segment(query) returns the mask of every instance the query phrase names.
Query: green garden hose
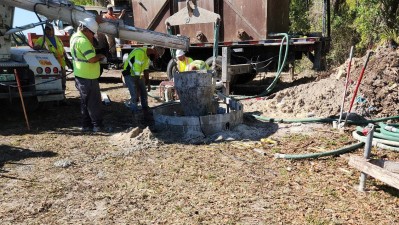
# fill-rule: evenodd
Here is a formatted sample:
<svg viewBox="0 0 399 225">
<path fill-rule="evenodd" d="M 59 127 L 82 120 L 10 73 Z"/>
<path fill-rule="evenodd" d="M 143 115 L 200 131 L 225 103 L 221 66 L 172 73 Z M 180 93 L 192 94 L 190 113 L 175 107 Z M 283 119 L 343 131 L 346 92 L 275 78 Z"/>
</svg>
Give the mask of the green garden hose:
<svg viewBox="0 0 399 225">
<path fill-rule="evenodd" d="M 274 88 L 277 82 L 278 81 L 283 70 L 288 56 L 289 46 L 289 37 L 287 33 L 278 33 L 272 36 L 284 36 L 281 41 L 280 45 L 279 54 L 278 65 L 276 75 L 274 79 L 270 85 L 260 94 L 255 96 L 250 96 L 230 95 L 236 100 L 246 100 L 254 98 L 262 97 L 268 95 Z M 284 57 L 282 60 L 284 41 L 285 43 L 285 50 Z"/>
<path fill-rule="evenodd" d="M 399 142 L 392 141 L 379 138 L 377 138 L 373 136 L 372 145 L 379 148 L 394 151 L 399 152 Z M 353 138 L 354 138 L 359 141 L 364 142 L 366 141 L 366 137 L 361 135 L 361 132 L 357 131 L 353 131 L 352 134 Z M 375 135 L 375 132 L 374 133 Z"/>
<path fill-rule="evenodd" d="M 275 158 L 294 159 L 300 159 L 317 158 L 327 156 L 344 154 L 357 149 L 363 146 L 364 144 L 364 142 L 359 142 L 345 147 L 330 151 L 318 153 L 300 154 L 281 154 L 279 153 L 275 154 Z"/>
<path fill-rule="evenodd" d="M 249 113 L 246 114 L 249 114 L 259 120 L 261 120 L 267 122 L 289 123 L 305 123 L 318 122 L 323 123 L 321 122 L 327 123 L 332 122 L 338 120 L 331 118 L 306 118 L 290 119 L 272 118 L 260 116 Z M 381 121 L 385 121 L 395 119 L 399 119 L 399 116 L 391 116 L 393 117 L 388 117 L 375 119 L 371 120 L 356 120 L 358 121 L 352 120 L 348 120 L 347 123 L 355 125 L 362 125 L 370 123 L 375 123 Z"/>
</svg>

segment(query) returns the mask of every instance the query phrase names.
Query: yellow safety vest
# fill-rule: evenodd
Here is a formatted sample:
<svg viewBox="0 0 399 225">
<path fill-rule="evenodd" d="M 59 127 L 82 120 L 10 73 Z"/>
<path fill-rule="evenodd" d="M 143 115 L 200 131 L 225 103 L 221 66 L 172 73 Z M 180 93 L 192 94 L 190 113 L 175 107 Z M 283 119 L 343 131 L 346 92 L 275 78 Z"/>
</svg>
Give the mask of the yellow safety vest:
<svg viewBox="0 0 399 225">
<path fill-rule="evenodd" d="M 185 60 L 184 61 L 180 61 L 179 59 L 178 64 L 178 68 L 179 72 L 183 72 L 188 70 L 189 69 L 188 66 L 192 61 L 193 63 L 193 59 L 189 57 L 185 57 Z"/>
<path fill-rule="evenodd" d="M 191 67 L 193 66 L 197 68 L 197 70 L 209 70 L 209 67 L 204 61 L 200 60 L 194 60 L 194 61 L 190 63 L 186 71 L 190 71 Z"/>
<path fill-rule="evenodd" d="M 75 76 L 87 79 L 97 79 L 100 75 L 100 62 L 90 63 L 89 64 L 88 60 L 96 56 L 95 49 L 91 43 L 84 34 L 80 30 L 71 36 L 70 42 L 71 54 L 73 58 L 73 62 L 74 74 Z"/>
<path fill-rule="evenodd" d="M 62 42 L 57 36 L 54 36 L 56 43 L 56 47 L 54 46 L 47 36 L 43 39 L 43 37 L 38 38 L 35 43 L 36 46 L 41 46 L 43 45 L 43 41 L 44 39 L 45 40 L 44 47 L 45 45 L 46 49 L 53 53 L 62 68 L 65 68 L 66 64 L 66 62 L 64 56 L 64 52 L 65 52 L 63 43 Z"/>
<path fill-rule="evenodd" d="M 147 55 L 147 48 L 143 47 L 139 48 L 135 48 L 129 55 L 127 59 L 124 63 L 124 68 L 122 69 L 127 70 L 128 66 L 130 66 L 130 71 L 131 76 L 141 76 L 144 70 L 146 70 L 149 68 L 150 60 L 148 56 Z M 134 62 L 132 62 L 132 58 L 134 58 Z"/>
</svg>

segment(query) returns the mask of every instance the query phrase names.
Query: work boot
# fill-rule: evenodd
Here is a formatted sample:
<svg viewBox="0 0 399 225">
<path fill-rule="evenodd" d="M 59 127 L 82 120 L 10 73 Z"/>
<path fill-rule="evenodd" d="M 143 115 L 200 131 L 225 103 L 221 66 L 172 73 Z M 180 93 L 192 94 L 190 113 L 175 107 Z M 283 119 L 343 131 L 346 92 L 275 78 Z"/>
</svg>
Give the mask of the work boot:
<svg viewBox="0 0 399 225">
<path fill-rule="evenodd" d="M 148 108 L 144 109 L 143 110 L 143 114 L 144 118 L 146 121 L 150 121 L 153 120 L 153 116 L 152 111 Z"/>
<path fill-rule="evenodd" d="M 94 133 L 102 132 L 104 133 L 108 133 L 112 132 L 112 128 L 110 127 L 98 126 L 94 126 L 92 130 Z"/>
<path fill-rule="evenodd" d="M 80 131 L 83 132 L 91 132 L 93 128 L 88 126 L 84 126 L 80 128 Z"/>
<path fill-rule="evenodd" d="M 144 121 L 147 126 L 151 126 L 152 125 L 154 120 L 153 117 L 153 113 L 151 109 L 152 108 L 147 107 L 145 108 L 143 108 L 143 113 Z"/>
<path fill-rule="evenodd" d="M 142 129 L 144 129 L 146 126 L 145 121 L 143 119 L 143 114 L 138 112 L 134 112 L 136 113 L 133 113 L 133 125 L 138 127 Z"/>
</svg>

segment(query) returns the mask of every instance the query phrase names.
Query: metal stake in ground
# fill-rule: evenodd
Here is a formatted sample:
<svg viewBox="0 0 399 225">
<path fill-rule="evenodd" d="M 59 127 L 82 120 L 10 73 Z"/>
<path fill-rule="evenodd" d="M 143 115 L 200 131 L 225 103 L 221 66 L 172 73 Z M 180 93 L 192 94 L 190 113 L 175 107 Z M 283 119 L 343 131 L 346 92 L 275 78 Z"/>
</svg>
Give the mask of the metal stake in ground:
<svg viewBox="0 0 399 225">
<path fill-rule="evenodd" d="M 346 115 L 346 117 L 343 125 L 344 127 L 346 123 L 349 115 L 350 115 L 352 107 L 358 91 L 358 89 L 362 80 L 364 73 L 368 63 L 370 57 L 372 53 L 372 51 L 370 51 L 367 56 L 364 64 L 360 75 L 357 82 L 353 95 L 351 101 L 349 109 Z"/>
<path fill-rule="evenodd" d="M 373 136 L 374 132 L 374 126 L 373 124 L 369 124 L 369 125 L 367 128 L 369 129 L 366 140 L 364 150 L 364 157 L 365 159 L 369 159 L 370 157 L 372 145 Z M 358 191 L 364 191 L 365 189 L 365 183 L 367 178 L 367 174 L 363 172 L 361 172 L 359 187 Z"/>
<path fill-rule="evenodd" d="M 341 121 L 343 113 L 344 104 L 345 102 L 345 97 L 347 92 L 348 84 L 349 86 L 349 81 L 351 65 L 353 54 L 353 52 L 354 46 L 351 46 L 349 59 L 347 75 L 346 76 L 345 85 L 345 89 L 343 94 L 341 107 L 340 112 L 340 116 L 338 122 L 338 126 L 340 126 Z"/>
</svg>

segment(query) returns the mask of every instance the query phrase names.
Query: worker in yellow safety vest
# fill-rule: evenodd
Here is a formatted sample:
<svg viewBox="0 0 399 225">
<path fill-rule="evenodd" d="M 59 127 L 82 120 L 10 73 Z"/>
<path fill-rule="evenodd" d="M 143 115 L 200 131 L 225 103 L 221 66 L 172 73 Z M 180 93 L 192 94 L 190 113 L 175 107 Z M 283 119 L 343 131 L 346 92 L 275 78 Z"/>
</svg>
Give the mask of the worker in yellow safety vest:
<svg viewBox="0 0 399 225">
<path fill-rule="evenodd" d="M 177 66 L 178 71 L 181 72 L 187 71 L 189 69 L 188 66 L 192 61 L 193 63 L 193 59 L 189 57 L 185 56 L 185 52 L 184 51 L 179 49 L 180 50 L 176 50 Z"/>
<path fill-rule="evenodd" d="M 59 63 L 61 67 L 62 77 L 62 89 L 65 90 L 66 88 L 66 72 L 65 67 L 68 59 L 65 52 L 63 43 L 62 42 L 55 34 L 54 36 L 54 29 L 52 25 L 50 24 L 46 24 L 44 32 L 46 33 L 41 37 L 36 40 L 33 48 L 36 50 L 45 49 L 53 53 Z"/>
<path fill-rule="evenodd" d="M 72 35 L 70 40 L 71 54 L 73 58 L 73 67 L 75 79 L 75 85 L 79 92 L 81 103 L 82 125 L 82 131 L 88 131 L 92 130 L 94 132 L 104 131 L 102 112 L 101 108 L 102 106 L 101 94 L 98 79 L 100 76 L 100 65 L 99 61 L 103 60 L 106 57 L 102 54 L 96 54 L 94 46 L 93 47 L 94 36 L 98 29 L 98 24 L 94 18 L 86 18 L 82 21 L 79 21 L 78 31 Z"/>
<path fill-rule="evenodd" d="M 138 108 L 137 101 L 139 95 L 140 97 L 141 105 L 145 118 L 149 111 L 148 103 L 147 98 L 147 91 L 150 91 L 149 70 L 150 60 L 154 61 L 156 59 L 161 57 L 164 53 L 165 49 L 161 47 L 153 47 L 151 48 L 143 47 L 133 49 L 124 62 L 123 70 L 122 73 L 124 77 L 126 86 L 127 86 L 131 96 L 130 100 L 124 104 L 134 113 L 138 112 Z"/>
<path fill-rule="evenodd" d="M 205 62 L 201 60 L 195 60 L 193 61 L 187 66 L 187 70 L 185 71 L 201 70 L 208 70 L 210 69 L 206 62 Z"/>
</svg>

